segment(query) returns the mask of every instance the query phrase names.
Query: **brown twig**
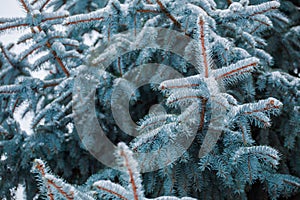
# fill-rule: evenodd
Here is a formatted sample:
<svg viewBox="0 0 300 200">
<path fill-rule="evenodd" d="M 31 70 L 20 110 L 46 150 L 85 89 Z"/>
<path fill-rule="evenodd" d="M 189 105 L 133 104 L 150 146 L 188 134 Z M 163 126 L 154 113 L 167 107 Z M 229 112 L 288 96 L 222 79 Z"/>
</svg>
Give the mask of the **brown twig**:
<svg viewBox="0 0 300 200">
<path fill-rule="evenodd" d="M 120 194 L 116 192 L 100 186 L 97 186 L 97 188 L 104 191 L 114 195 L 119 198 L 123 200 L 129 200 L 127 198 Z"/>
<path fill-rule="evenodd" d="M 160 0 L 156 0 L 156 1 L 160 8 L 162 12 L 164 12 L 167 17 L 180 29 L 181 29 L 181 25 L 176 19 L 172 14 L 171 16 L 171 14 L 167 9 L 162 3 Z"/>
<path fill-rule="evenodd" d="M 209 76 L 209 67 L 207 57 L 205 42 L 204 24 L 204 21 L 201 16 L 199 20 L 199 21 L 198 25 L 199 24 L 200 33 L 200 37 L 202 52 L 201 52 L 202 54 L 204 65 L 205 78 L 208 78 Z"/>
<path fill-rule="evenodd" d="M 130 182 L 132 186 L 134 200 L 138 200 L 137 188 L 134 178 L 132 170 L 130 167 L 129 161 L 127 157 L 127 156 L 124 151 L 121 151 L 121 154 L 120 154 L 123 158 L 124 156 L 125 163 L 125 167 L 127 168 L 130 179 L 129 183 Z"/>
</svg>

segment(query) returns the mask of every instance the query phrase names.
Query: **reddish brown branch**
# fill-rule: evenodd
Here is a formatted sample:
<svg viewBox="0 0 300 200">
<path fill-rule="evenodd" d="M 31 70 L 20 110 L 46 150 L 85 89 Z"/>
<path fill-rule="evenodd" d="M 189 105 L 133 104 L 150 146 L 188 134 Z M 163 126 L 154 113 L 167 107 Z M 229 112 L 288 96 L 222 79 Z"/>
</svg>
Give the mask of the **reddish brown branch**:
<svg viewBox="0 0 300 200">
<path fill-rule="evenodd" d="M 201 99 L 201 100 L 206 98 L 198 96 L 184 96 L 186 97 L 182 97 L 169 102 L 169 103 L 173 103 L 180 100 L 187 99 L 193 99 L 191 98 Z"/>
<path fill-rule="evenodd" d="M 25 59 L 25 58 L 38 49 L 42 47 L 43 46 L 38 46 L 36 47 L 26 54 L 19 60 L 22 61 Z"/>
<path fill-rule="evenodd" d="M 35 0 L 30 4 L 33 5 L 39 1 L 37 0 Z"/>
<path fill-rule="evenodd" d="M 274 6 L 275 7 L 272 7 L 268 9 L 262 10 L 262 11 L 251 14 L 250 17 L 255 15 L 262 14 L 271 10 L 274 10 L 278 8 Z"/>
<path fill-rule="evenodd" d="M 16 25 L 13 25 L 0 28 L 0 31 L 7 30 L 7 29 L 11 29 L 20 27 L 29 26 L 29 24 L 20 24 Z"/>
<path fill-rule="evenodd" d="M 37 163 L 36 167 L 38 170 L 38 172 L 39 170 L 41 174 L 44 178 L 45 174 L 45 170 L 43 166 L 44 165 L 42 165 L 39 163 Z"/>
<path fill-rule="evenodd" d="M 97 188 L 104 191 L 114 195 L 119 198 L 123 200 L 129 200 L 127 198 L 116 192 L 100 186 L 97 186 Z"/>
<path fill-rule="evenodd" d="M 155 121 L 151 123 L 150 123 L 143 127 L 144 130 L 145 128 L 158 123 L 160 122 L 164 122 L 166 120 L 162 119 L 164 120 Z"/>
<path fill-rule="evenodd" d="M 28 7 L 24 1 L 25 0 L 20 0 L 22 6 L 25 10 L 28 14 L 30 11 Z"/>
<path fill-rule="evenodd" d="M 50 1 L 51 0 L 47 0 L 42 6 L 40 9 L 40 11 L 42 11 Z"/>
<path fill-rule="evenodd" d="M 180 85 L 174 86 L 169 86 L 168 89 L 180 88 L 184 88 L 195 87 L 199 86 L 201 84 L 188 84 L 184 85 Z M 162 90 L 166 89 L 165 86 L 162 86 L 161 88 Z"/>
<path fill-rule="evenodd" d="M 246 68 L 250 67 L 251 66 L 256 66 L 257 63 L 255 62 L 250 64 L 249 64 L 241 67 L 237 69 L 232 70 L 224 74 L 223 74 L 216 78 L 217 79 L 223 78 L 231 75 L 234 73 Z M 249 72 L 248 70 L 247 72 Z"/>
<path fill-rule="evenodd" d="M 17 106 L 19 102 L 19 98 L 18 97 L 14 104 L 12 111 L 12 113 L 14 113 Z"/>
<path fill-rule="evenodd" d="M 63 71 L 66 75 L 68 78 L 70 75 L 70 73 L 69 72 L 63 63 L 61 59 L 62 58 L 59 58 L 56 52 L 52 50 L 51 52 L 53 55 L 55 59 Z M 52 47 L 52 46 L 48 40 L 46 43 L 46 45 L 50 50 Z M 42 29 L 40 26 L 37 26 L 38 29 L 41 33 Z M 36 33 L 36 32 L 32 27 L 31 29 L 32 33 Z"/>
<path fill-rule="evenodd" d="M 104 17 L 99 17 L 97 18 L 93 18 L 82 20 L 75 21 L 69 22 L 68 22 L 65 24 L 63 25 L 71 25 L 75 24 L 88 22 L 95 21 L 99 21 L 104 19 Z"/>
<path fill-rule="evenodd" d="M 58 83 L 52 83 L 50 84 L 46 84 L 42 87 L 45 89 L 49 87 L 54 87 L 60 84 Z"/>
<path fill-rule="evenodd" d="M 171 14 L 162 3 L 160 0 L 156 0 L 156 1 L 160 8 L 162 12 L 164 12 L 167 17 L 180 29 L 181 29 L 181 24 L 177 21 L 175 17 L 171 15 Z"/>
<path fill-rule="evenodd" d="M 32 37 L 28 38 L 26 38 L 17 42 L 17 44 L 20 44 L 26 42 L 28 40 L 30 40 L 34 38 Z"/>
<path fill-rule="evenodd" d="M 263 21 L 258 19 L 254 19 L 254 21 L 256 21 L 267 26 L 269 26 L 271 25 Z"/>
<path fill-rule="evenodd" d="M 60 19 L 68 17 L 68 15 L 62 15 L 64 16 L 60 16 L 45 18 L 40 21 L 43 22 L 44 22 L 52 20 Z"/>
<path fill-rule="evenodd" d="M 1 50 L 4 56 L 8 62 L 13 68 L 14 66 L 12 62 L 11 62 L 7 54 L 6 53 L 6 52 L 3 47 L 4 46 L 0 45 Z"/>
<path fill-rule="evenodd" d="M 254 28 L 250 33 L 251 34 L 252 34 L 256 31 L 261 27 L 261 24 L 260 24 Z"/>
<path fill-rule="evenodd" d="M 205 42 L 204 25 L 204 21 L 201 16 L 199 20 L 200 37 L 202 51 L 202 55 L 204 64 L 204 68 L 205 76 L 207 79 L 209 76 L 209 67 L 207 58 Z"/>
<path fill-rule="evenodd" d="M 37 163 L 36 167 L 43 177 L 45 176 L 45 170 L 43 166 L 44 165 L 42 165 L 39 163 Z M 50 185 L 47 184 L 48 195 L 49 195 L 50 200 L 54 200 L 54 196 L 51 190 Z"/>
<path fill-rule="evenodd" d="M 62 190 L 60 186 L 56 185 L 54 181 L 50 180 L 47 180 L 47 182 L 55 187 L 59 192 L 60 193 L 64 196 L 65 196 L 67 200 L 73 200 L 74 198 L 74 194 L 72 191 L 71 194 L 67 194 L 64 190 Z"/>
<path fill-rule="evenodd" d="M 121 151 L 121 156 L 124 157 L 125 161 L 125 165 L 128 171 L 128 172 L 130 179 L 130 184 L 131 182 L 133 192 L 134 200 L 138 200 L 137 188 L 134 178 L 132 170 L 130 167 L 129 161 L 127 157 L 127 156 L 124 151 Z"/>
<path fill-rule="evenodd" d="M 69 72 L 63 63 L 60 57 L 58 57 L 57 53 L 55 51 L 51 51 L 51 52 L 53 55 L 55 59 L 63 71 L 66 75 L 68 78 L 70 75 L 70 73 Z M 46 46 L 50 49 L 51 49 L 51 45 L 48 41 L 46 44 Z"/>
<path fill-rule="evenodd" d="M 58 57 L 56 52 L 54 51 L 52 51 L 52 53 L 54 56 L 57 62 L 63 71 L 66 75 L 68 78 L 70 75 L 70 73 L 69 72 L 63 63 L 61 59 L 61 58 Z"/>
<path fill-rule="evenodd" d="M 257 112 L 261 112 L 269 110 L 273 108 L 278 109 L 281 107 L 279 106 L 275 106 L 274 104 L 274 100 L 270 100 L 270 102 L 266 105 L 267 106 L 261 109 L 255 110 L 254 110 L 250 112 L 245 112 L 245 114 L 251 114 Z"/>
<path fill-rule="evenodd" d="M 160 13 L 160 11 L 152 10 L 138 9 L 140 10 L 136 10 L 137 12 L 146 13 Z"/>
</svg>

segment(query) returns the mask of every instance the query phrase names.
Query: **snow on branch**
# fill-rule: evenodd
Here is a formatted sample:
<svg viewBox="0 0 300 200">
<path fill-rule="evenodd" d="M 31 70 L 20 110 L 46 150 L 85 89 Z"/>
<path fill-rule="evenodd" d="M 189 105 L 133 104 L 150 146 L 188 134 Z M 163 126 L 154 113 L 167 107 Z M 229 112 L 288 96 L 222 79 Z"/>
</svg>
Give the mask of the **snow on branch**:
<svg viewBox="0 0 300 200">
<path fill-rule="evenodd" d="M 175 25 L 176 26 L 180 29 L 181 29 L 181 25 L 179 21 L 177 21 L 177 20 L 168 10 L 163 4 L 160 0 L 156 0 L 156 2 L 159 6 L 162 12 L 172 21 Z"/>
<path fill-rule="evenodd" d="M 209 59 L 210 54 L 207 41 L 207 34 L 208 34 L 206 25 L 204 20 L 203 17 L 200 16 L 198 20 L 199 32 L 199 38 L 201 46 L 201 52 L 203 64 L 204 70 L 204 77 L 207 78 L 208 78 L 210 74 L 209 75 L 210 67 L 210 57 Z"/>
<path fill-rule="evenodd" d="M 97 189 L 102 191 L 106 194 L 109 194 L 107 195 L 108 199 L 111 195 L 112 199 L 114 197 L 120 198 L 122 200 L 130 200 L 130 195 L 128 191 L 123 187 L 117 184 L 113 183 L 110 181 L 101 180 L 94 183 L 93 186 L 94 187 Z"/>
<path fill-rule="evenodd" d="M 234 154 L 232 158 L 233 163 L 243 162 L 243 159 L 241 159 L 245 154 L 249 155 L 253 155 L 257 157 L 262 159 L 263 162 L 269 162 L 272 166 L 274 169 L 279 163 L 279 161 L 280 159 L 278 151 L 270 147 L 266 146 L 254 146 L 252 147 L 240 147 Z"/>
<path fill-rule="evenodd" d="M 40 188 L 42 192 L 46 187 L 46 194 L 48 199 L 53 200 L 59 199 L 63 198 L 67 200 L 75 200 L 73 199 L 82 200 L 93 200 L 93 198 L 88 194 L 83 193 L 73 186 L 64 182 L 62 179 L 58 178 L 51 174 L 49 169 L 46 166 L 44 162 L 40 159 L 35 159 L 33 164 L 32 171 L 33 173 L 37 173 L 39 176 L 37 177 L 40 182 Z"/>
<path fill-rule="evenodd" d="M 261 100 L 256 103 L 250 103 L 237 106 L 232 109 L 231 114 L 236 115 L 235 120 L 238 120 L 243 121 L 243 119 L 247 119 L 254 124 L 259 127 L 267 127 L 271 126 L 270 121 L 270 116 L 271 114 L 275 115 L 279 114 L 282 107 L 282 103 L 278 100 L 274 98 L 270 97 L 270 98 L 263 100 Z"/>
<path fill-rule="evenodd" d="M 242 79 L 243 79 L 253 71 L 257 65 L 259 61 L 258 59 L 254 57 L 250 57 L 239 61 L 226 67 L 220 68 L 222 69 L 217 69 L 213 71 L 213 74 L 216 80 L 222 79 L 225 83 L 229 84 L 233 84 Z"/>
<path fill-rule="evenodd" d="M 138 166 L 137 162 L 134 160 L 132 151 L 130 151 L 128 147 L 123 143 L 119 143 L 118 145 L 118 149 L 116 153 L 117 156 L 121 167 L 125 168 L 129 177 L 129 181 L 130 187 L 128 188 L 132 193 L 132 199 L 136 200 L 140 200 L 144 198 L 143 190 L 142 185 L 142 181 L 140 177 Z"/>
</svg>

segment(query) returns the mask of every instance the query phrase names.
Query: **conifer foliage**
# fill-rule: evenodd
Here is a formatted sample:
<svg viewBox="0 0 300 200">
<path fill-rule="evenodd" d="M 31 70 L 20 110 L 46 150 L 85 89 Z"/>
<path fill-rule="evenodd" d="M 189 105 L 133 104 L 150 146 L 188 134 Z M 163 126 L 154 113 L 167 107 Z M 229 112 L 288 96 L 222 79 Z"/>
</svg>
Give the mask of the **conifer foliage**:
<svg viewBox="0 0 300 200">
<path fill-rule="evenodd" d="M 18 0 L 25 14 L 22 18 L 0 18 L 0 34 L 4 35 L 16 30 L 23 34 L 11 44 L 0 44 L 0 198 L 12 199 L 11 191 L 20 185 L 25 188 L 26 199 L 115 199 L 130 200 L 153 199 L 159 200 L 226 199 L 250 199 L 257 189 L 271 200 L 300 194 L 300 111 L 299 46 L 299 15 L 290 12 L 299 9 L 294 1 L 263 0 L 81 0 Z M 78 107 L 74 97 L 74 82 L 84 69 L 88 70 L 102 65 L 110 55 L 146 40 L 151 47 L 128 52 L 112 61 L 102 77 L 92 76 L 98 82 L 96 94 L 91 90 L 82 101 L 87 101 L 94 96 L 97 117 L 107 136 L 117 147 L 114 153 L 119 170 L 104 166 L 89 153 L 78 135 L 75 125 L 73 108 L 79 109 L 83 116 L 87 110 Z M 137 87 L 127 79 L 129 72 L 141 65 L 158 63 L 170 66 L 184 76 L 161 81 L 148 87 Z M 115 98 L 125 98 L 121 95 L 113 96 L 114 89 L 121 85 L 125 93 L 134 93 L 128 103 L 138 125 L 136 137 L 129 136 L 119 127 L 112 114 Z M 157 40 L 157 35 L 149 31 L 149 27 L 162 28 L 175 31 L 193 40 L 182 48 L 184 55 L 179 56 L 174 53 L 154 48 L 158 43 L 171 44 L 179 43 L 173 35 Z M 18 120 L 19 117 L 28 119 L 30 130 L 22 130 Z M 137 41 L 129 41 L 125 31 L 130 31 Z M 187 141 L 192 136 L 192 140 L 187 147 L 175 141 Z M 160 100 L 160 106 L 149 111 L 151 104 Z M 153 74 L 153 80 L 160 76 L 165 71 L 158 71 Z M 161 156 L 134 156 L 138 153 L 148 155 L 157 153 Z M 117 49 L 109 46 L 112 41 L 117 41 Z M 142 79 L 143 73 L 139 72 L 135 77 Z M 121 118 L 126 126 L 126 119 Z M 35 74 L 43 74 L 42 78 Z"/>
</svg>

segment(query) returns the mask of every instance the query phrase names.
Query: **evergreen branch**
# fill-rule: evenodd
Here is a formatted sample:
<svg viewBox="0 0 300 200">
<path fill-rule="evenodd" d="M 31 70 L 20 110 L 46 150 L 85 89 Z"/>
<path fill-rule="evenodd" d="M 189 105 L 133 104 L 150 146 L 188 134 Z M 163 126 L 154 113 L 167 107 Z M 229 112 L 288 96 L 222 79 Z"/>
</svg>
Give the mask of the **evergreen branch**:
<svg viewBox="0 0 300 200">
<path fill-rule="evenodd" d="M 17 98 L 14 104 L 12 109 L 12 113 L 14 113 L 16 108 L 18 104 L 20 99 L 18 98 Z"/>
<path fill-rule="evenodd" d="M 33 172 L 38 172 L 38 173 L 41 177 L 41 182 L 46 186 L 47 190 L 47 195 L 49 196 L 50 200 L 61 199 L 61 196 L 68 200 L 72 200 L 76 199 L 81 200 L 93 200 L 93 198 L 89 196 L 89 194 L 84 193 L 79 190 L 73 186 L 64 182 L 64 181 L 50 174 L 48 169 L 46 169 L 45 164 L 42 160 L 38 159 L 34 159 Z M 58 193 L 53 193 L 51 189 L 55 189 Z"/>
<path fill-rule="evenodd" d="M 163 125 L 160 127 L 154 128 L 146 133 L 141 135 L 134 139 L 133 143 L 132 141 L 131 148 L 135 151 L 137 151 L 139 147 L 144 146 L 142 145 L 146 144 L 154 143 L 155 140 L 161 132 L 161 131 L 164 132 L 164 129 L 169 130 L 176 128 L 176 126 L 179 124 L 176 122 L 170 122 L 170 123 Z M 171 139 L 171 137 L 167 138 L 170 139 Z"/>
<path fill-rule="evenodd" d="M 26 13 L 30 13 L 30 9 L 29 8 L 26 4 L 24 0 L 19 0 L 23 8 L 25 9 Z"/>
<path fill-rule="evenodd" d="M 265 161 L 269 161 L 271 165 L 275 168 L 279 163 L 280 158 L 278 152 L 272 148 L 267 146 L 255 146 L 251 147 L 241 147 L 237 150 L 232 158 L 232 159 L 234 162 L 234 163 L 239 161 L 244 154 L 251 155 L 251 154 L 254 155 L 260 156 L 266 159 L 262 159 Z M 271 159 L 267 160 L 266 156 L 270 158 Z"/>
<path fill-rule="evenodd" d="M 29 26 L 29 24 L 25 23 L 20 23 L 22 24 L 16 23 L 6 23 L 4 24 L 0 24 L 0 31 L 3 31 L 9 29 L 13 29 L 23 27 Z"/>
<path fill-rule="evenodd" d="M 18 42 L 16 44 L 18 45 L 22 43 L 24 43 L 28 40 L 32 40 L 33 38 L 33 34 L 31 33 L 29 34 L 27 34 L 19 38 Z"/>
<path fill-rule="evenodd" d="M 123 200 L 130 200 L 125 196 L 129 195 L 126 193 L 128 193 L 126 189 L 119 185 L 113 183 L 109 181 L 106 181 L 102 180 L 94 183 L 93 186 L 97 188 L 98 189 L 113 195 L 114 196 Z M 124 194 L 126 195 L 123 195 Z"/>
<path fill-rule="evenodd" d="M 25 55 L 20 54 L 21 58 L 20 56 L 19 60 L 21 62 L 27 57 L 35 51 L 41 48 L 42 47 L 44 46 L 40 44 L 38 44 L 33 46 L 32 46 L 24 52 L 22 53 Z"/>
<path fill-rule="evenodd" d="M 8 131 L 0 125 L 0 134 L 5 136 L 8 135 Z"/>
<path fill-rule="evenodd" d="M 69 20 L 63 24 L 66 26 L 73 25 L 74 25 L 82 23 L 85 23 L 95 21 L 100 21 L 104 20 L 104 17 L 92 17 L 94 18 L 83 19 Z"/>
<path fill-rule="evenodd" d="M 202 99 L 201 100 L 201 107 L 202 105 L 201 111 L 200 122 L 199 127 L 199 129 L 201 132 L 204 126 L 205 120 L 206 107 L 206 104 L 208 100 L 204 98 Z"/>
<path fill-rule="evenodd" d="M 36 4 L 39 0 L 33 0 L 31 4 L 32 5 Z"/>
<path fill-rule="evenodd" d="M 132 154 L 132 153 L 127 146 L 123 143 L 119 143 L 118 145 L 118 149 L 117 154 L 122 161 L 121 160 L 121 165 L 125 167 L 129 176 L 129 183 L 131 184 L 131 188 L 133 193 L 133 199 L 136 200 L 142 200 L 143 198 L 143 193 L 141 184 L 140 175 L 138 170 L 136 161 L 133 159 Z"/>
<path fill-rule="evenodd" d="M 202 17 L 200 15 L 198 23 L 199 27 L 200 34 L 199 32 L 200 38 L 199 38 L 201 45 L 201 52 L 203 60 L 204 68 L 204 77 L 207 78 L 209 77 L 209 68 L 207 56 L 206 50 L 207 51 L 205 43 L 205 34 L 204 25 L 205 23 Z"/>
<path fill-rule="evenodd" d="M 170 105 L 176 103 L 180 101 L 184 102 L 186 100 L 194 99 L 203 100 L 207 100 L 208 98 L 207 94 L 204 93 L 206 92 L 199 90 L 201 89 L 186 89 L 184 90 L 177 90 L 172 93 L 167 99 L 167 105 Z"/>
<path fill-rule="evenodd" d="M 269 112 L 273 110 L 274 109 L 280 109 L 282 107 L 282 103 L 276 99 L 274 98 L 268 98 L 267 100 L 263 100 L 259 101 L 256 105 L 257 105 L 261 108 L 257 109 L 255 109 L 250 111 L 246 111 L 243 113 L 248 114 L 252 114 L 258 112 Z"/>
<path fill-rule="evenodd" d="M 250 156 L 248 156 L 248 164 L 249 178 L 251 184 L 253 179 L 252 178 L 251 165 L 250 161 L 251 163 Z"/>
<path fill-rule="evenodd" d="M 68 200 L 73 200 L 74 198 L 74 191 L 69 192 L 69 193 L 63 190 L 63 186 L 60 186 L 56 183 L 59 182 L 54 176 L 47 174 L 43 177 L 46 179 L 47 179 L 47 183 L 50 185 L 51 185 L 61 194 Z"/>
<path fill-rule="evenodd" d="M 43 88 L 45 89 L 49 87 L 54 87 L 58 85 L 60 83 L 47 83 L 49 84 L 45 83 Z"/>
<path fill-rule="evenodd" d="M 21 86 L 17 85 L 7 85 L 3 86 L 0 86 L 0 94 L 12 94 L 21 92 L 22 88 Z"/>
<path fill-rule="evenodd" d="M 61 16 L 57 16 L 44 18 L 40 21 L 43 22 L 52 21 L 55 20 L 60 19 L 64 19 L 68 17 L 70 15 L 63 15 Z"/>
<path fill-rule="evenodd" d="M 69 71 L 64 64 L 60 57 L 58 57 L 57 53 L 55 51 L 51 51 L 54 57 L 61 68 L 67 77 L 71 76 L 70 75 L 70 72 Z M 47 44 L 46 44 L 48 48 L 51 48 L 51 45 L 48 41 Z"/>
<path fill-rule="evenodd" d="M 247 144 L 247 142 L 245 136 L 247 130 L 244 126 L 240 125 L 239 127 L 242 133 L 242 138 L 244 146 L 248 145 Z"/>
<path fill-rule="evenodd" d="M 47 46 L 50 50 L 55 59 L 60 67 L 67 77 L 71 76 L 70 75 L 69 71 L 65 65 L 64 64 L 60 57 L 58 57 L 57 53 L 53 50 L 52 49 L 52 45 L 48 40 L 46 43 L 46 48 Z M 44 55 L 45 60 L 44 58 L 41 63 L 40 58 L 37 63 L 36 61 L 35 64 L 33 66 L 34 68 L 39 65 L 49 60 L 50 58 L 49 56 L 45 57 Z M 42 33 L 42 28 L 39 26 L 37 26 L 37 27 L 40 33 L 41 31 Z M 37 34 L 37 32 L 33 29 L 31 29 L 31 30 L 33 34 Z"/>
<path fill-rule="evenodd" d="M 47 105 L 33 118 L 31 127 L 34 128 L 38 125 L 38 124 L 49 111 L 50 113 L 52 109 L 53 112 L 58 112 L 57 115 L 60 113 L 58 111 L 59 105 L 62 101 L 66 99 L 71 95 L 72 95 L 72 91 L 70 90 L 69 90 L 62 95 L 58 98 L 53 101 Z M 61 110 L 60 111 L 61 113 Z"/>
<path fill-rule="evenodd" d="M 181 26 L 180 21 L 179 23 L 173 15 L 171 15 L 171 14 L 163 4 L 160 0 L 156 0 L 156 1 L 160 8 L 163 13 L 165 13 L 166 16 L 180 29 L 181 29 Z"/>
<path fill-rule="evenodd" d="M 161 196 L 163 197 L 158 197 L 152 200 L 197 200 L 195 198 L 185 197 L 181 198 L 169 196 Z"/>
<path fill-rule="evenodd" d="M 139 126 L 137 130 L 141 132 L 142 133 L 146 132 L 150 132 L 150 131 L 155 129 L 161 126 L 166 122 L 171 122 L 175 120 L 175 115 L 168 114 L 162 113 L 156 113 L 154 114 L 150 114 L 148 115 L 143 119 L 138 122 Z"/>
<path fill-rule="evenodd" d="M 54 87 L 60 84 L 64 79 L 65 78 L 59 78 L 61 79 L 57 79 L 46 81 L 48 80 L 44 81 L 44 86 L 43 87 L 44 89 L 50 87 Z"/>
<path fill-rule="evenodd" d="M 257 19 L 252 19 L 255 21 L 259 22 L 259 23 L 264 25 L 268 27 L 272 26 L 273 25 L 267 22 L 265 22 L 261 20 Z"/>
<path fill-rule="evenodd" d="M 32 167 L 35 167 L 38 171 L 42 177 L 45 177 L 47 170 L 45 166 L 45 164 L 42 160 L 38 159 L 35 159 L 34 162 L 35 165 Z M 47 195 L 49 196 L 50 200 L 55 200 L 54 197 L 54 196 L 49 185 L 45 186 L 47 187 Z"/>
<path fill-rule="evenodd" d="M 230 65 L 231 66 L 221 68 L 214 71 L 214 75 L 216 80 L 226 78 L 230 78 L 235 75 L 240 75 L 244 73 L 248 73 L 254 70 L 254 68 L 258 63 L 258 59 L 254 58 L 246 58 L 248 59 L 241 60 L 234 64 Z"/>
<path fill-rule="evenodd" d="M 123 158 L 124 156 L 125 164 L 125 165 L 127 168 L 130 179 L 130 183 L 131 183 L 134 196 L 134 200 L 138 200 L 137 188 L 133 174 L 133 172 L 131 168 L 130 167 L 129 161 L 124 151 L 121 151 L 121 154 L 120 154 Z"/>
<path fill-rule="evenodd" d="M 6 50 L 6 48 L 5 50 L 3 46 L 0 42 L 0 47 L 3 54 L 5 58 L 12 68 L 15 68 L 15 65 L 14 64 L 9 57 L 7 53 L 8 53 Z"/>
<path fill-rule="evenodd" d="M 272 10 L 275 10 L 279 8 L 280 4 L 279 2 L 275 1 L 269 1 L 271 2 L 266 2 L 259 5 L 252 6 L 248 6 L 248 9 L 247 10 L 250 17 L 253 16 L 261 14 L 268 12 Z"/>
<path fill-rule="evenodd" d="M 40 11 L 44 10 L 44 9 L 51 0 L 46 0 L 42 5 L 40 9 L 39 8 Z"/>
<path fill-rule="evenodd" d="M 162 91 L 176 89 L 193 88 L 199 88 L 199 86 L 204 85 L 203 79 L 198 75 L 194 75 L 196 76 L 190 76 L 183 79 L 182 78 L 178 79 L 173 79 L 165 81 L 164 81 L 159 85 L 158 89 Z"/>
<path fill-rule="evenodd" d="M 154 10 L 138 9 L 137 8 L 136 12 L 145 13 L 162 13 L 160 11 Z"/>
<path fill-rule="evenodd" d="M 47 54 L 43 56 L 34 62 L 31 67 L 33 70 L 37 68 L 37 67 L 42 65 L 42 64 L 47 62 L 54 57 L 53 56 L 52 54 Z"/>
<path fill-rule="evenodd" d="M 9 66 L 6 68 L 1 70 L 0 73 L 0 79 L 3 79 L 4 76 L 10 73 L 8 72 L 14 69 L 10 66 Z"/>
</svg>

